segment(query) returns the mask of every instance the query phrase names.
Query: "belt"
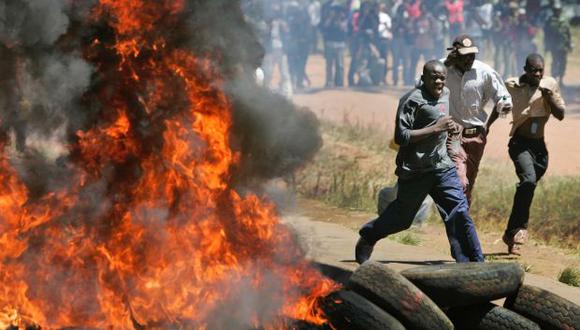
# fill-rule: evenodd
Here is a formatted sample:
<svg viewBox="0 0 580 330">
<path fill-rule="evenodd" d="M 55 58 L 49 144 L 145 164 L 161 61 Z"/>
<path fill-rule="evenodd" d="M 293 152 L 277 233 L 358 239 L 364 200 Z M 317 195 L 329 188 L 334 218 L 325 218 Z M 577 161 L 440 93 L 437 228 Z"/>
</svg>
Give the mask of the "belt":
<svg viewBox="0 0 580 330">
<path fill-rule="evenodd" d="M 462 134 L 463 135 L 477 135 L 481 133 L 483 133 L 484 129 L 483 126 L 477 126 L 469 128 L 464 128 Z"/>
</svg>

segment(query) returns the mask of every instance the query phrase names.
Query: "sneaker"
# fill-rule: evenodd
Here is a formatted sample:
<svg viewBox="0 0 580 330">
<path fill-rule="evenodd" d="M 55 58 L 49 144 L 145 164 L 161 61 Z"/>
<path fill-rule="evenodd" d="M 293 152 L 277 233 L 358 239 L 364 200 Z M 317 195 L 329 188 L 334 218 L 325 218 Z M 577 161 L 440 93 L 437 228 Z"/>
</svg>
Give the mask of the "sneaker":
<svg viewBox="0 0 580 330">
<path fill-rule="evenodd" d="M 361 264 L 368 260 L 369 260 L 374 248 L 374 245 L 369 243 L 368 241 L 361 236 L 357 242 L 355 249 L 355 258 L 357 263 Z"/>
<path fill-rule="evenodd" d="M 506 233 L 502 236 L 502 240 L 508 247 L 508 253 L 516 255 L 521 256 L 521 246 L 527 242 L 528 236 L 526 229 L 519 229 L 513 237 L 511 237 Z"/>
<path fill-rule="evenodd" d="M 515 255 L 520 256 L 522 255 L 521 250 L 521 244 L 515 244 L 510 247 L 508 247 L 508 253 L 511 254 Z"/>
<path fill-rule="evenodd" d="M 519 229 L 514 236 L 513 239 L 514 244 L 523 244 L 527 243 L 528 238 L 528 234 L 526 229 Z"/>
</svg>

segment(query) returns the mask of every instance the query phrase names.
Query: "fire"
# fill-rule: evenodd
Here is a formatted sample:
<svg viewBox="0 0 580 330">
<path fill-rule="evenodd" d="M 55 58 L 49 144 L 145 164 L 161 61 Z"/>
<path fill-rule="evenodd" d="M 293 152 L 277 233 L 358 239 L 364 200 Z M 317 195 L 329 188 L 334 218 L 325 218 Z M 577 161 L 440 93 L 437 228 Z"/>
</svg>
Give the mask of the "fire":
<svg viewBox="0 0 580 330">
<path fill-rule="evenodd" d="M 279 316 L 319 323 L 326 321 L 316 306 L 317 299 L 338 287 L 308 266 L 291 233 L 280 223 L 272 203 L 252 194 L 240 195 L 233 187 L 232 177 L 241 160 L 239 154 L 230 147 L 231 105 L 220 87 L 221 82 L 209 58 L 199 58 L 166 38 L 186 6 L 185 1 L 101 0 L 93 12 L 93 20 L 106 23 L 114 32 L 114 40 L 94 38 L 84 54 L 107 82 L 97 86 L 86 97 L 100 105 L 99 118 L 92 127 L 76 133 L 76 141 L 69 146 L 71 157 L 69 186 L 29 201 L 27 190 L 12 167 L 7 149 L 2 146 L 0 155 L 0 327 L 36 325 L 48 329 L 70 327 L 121 329 L 178 327 L 183 328 L 214 328 L 242 321 L 249 325 L 276 326 Z"/>
</svg>

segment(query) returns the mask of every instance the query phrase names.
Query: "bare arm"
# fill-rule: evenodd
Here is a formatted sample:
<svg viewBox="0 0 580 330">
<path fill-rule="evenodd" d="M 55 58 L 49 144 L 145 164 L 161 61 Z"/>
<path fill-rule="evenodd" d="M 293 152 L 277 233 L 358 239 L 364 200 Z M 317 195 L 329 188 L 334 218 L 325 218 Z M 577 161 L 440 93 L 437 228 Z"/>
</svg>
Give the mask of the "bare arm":
<svg viewBox="0 0 580 330">
<path fill-rule="evenodd" d="M 563 120 L 565 115 L 565 106 L 560 102 L 556 102 L 554 95 L 552 91 L 548 89 L 539 87 L 541 88 L 539 88 L 542 94 L 542 96 L 547 102 L 551 109 L 552 114 L 559 120 Z"/>
</svg>

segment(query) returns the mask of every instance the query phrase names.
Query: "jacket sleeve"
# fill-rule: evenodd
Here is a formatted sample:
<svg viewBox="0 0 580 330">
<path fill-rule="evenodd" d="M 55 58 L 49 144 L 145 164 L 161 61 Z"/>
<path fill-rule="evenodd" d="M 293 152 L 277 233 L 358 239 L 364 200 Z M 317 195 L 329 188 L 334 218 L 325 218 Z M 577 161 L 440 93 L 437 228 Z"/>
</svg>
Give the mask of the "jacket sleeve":
<svg viewBox="0 0 580 330">
<path fill-rule="evenodd" d="M 416 109 L 418 108 L 418 103 L 408 98 L 400 101 L 397 112 L 395 127 L 395 141 L 398 145 L 402 146 L 406 146 L 410 144 L 411 136 L 411 130 L 413 129 L 414 125 Z"/>
</svg>

